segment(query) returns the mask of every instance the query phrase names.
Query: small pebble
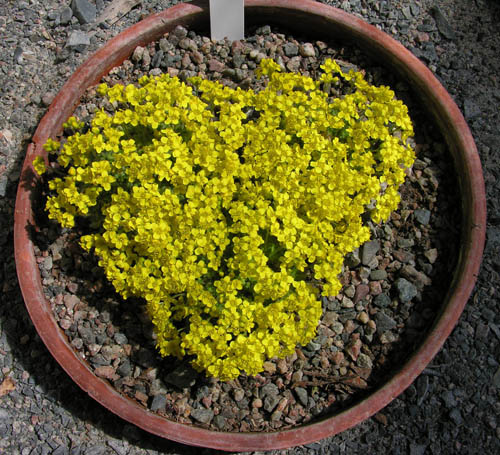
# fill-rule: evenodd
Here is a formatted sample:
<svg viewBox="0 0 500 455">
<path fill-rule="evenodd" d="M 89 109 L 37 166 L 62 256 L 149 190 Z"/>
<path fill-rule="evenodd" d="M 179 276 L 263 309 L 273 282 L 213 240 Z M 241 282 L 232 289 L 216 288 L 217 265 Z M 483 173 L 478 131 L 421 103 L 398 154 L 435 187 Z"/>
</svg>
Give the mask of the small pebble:
<svg viewBox="0 0 500 455">
<path fill-rule="evenodd" d="M 417 294 L 418 292 L 417 288 L 414 285 L 404 278 L 399 278 L 395 283 L 395 287 L 398 293 L 399 299 L 404 303 L 411 301 Z"/>
<path fill-rule="evenodd" d="M 310 43 L 306 43 L 300 46 L 300 55 L 304 57 L 315 57 L 315 51 L 314 46 Z"/>
<path fill-rule="evenodd" d="M 301 387 L 295 387 L 294 391 L 299 401 L 303 406 L 307 406 L 309 398 L 307 393 L 306 389 L 305 389 Z"/>
<path fill-rule="evenodd" d="M 208 409 L 198 408 L 200 409 L 193 409 L 190 414 L 195 420 L 201 423 L 207 424 L 212 420 L 214 416 L 214 412 L 212 410 Z"/>
<path fill-rule="evenodd" d="M 362 311 L 358 316 L 357 318 L 360 322 L 364 324 L 368 323 L 369 319 L 369 315 L 364 311 Z"/>
<path fill-rule="evenodd" d="M 266 361 L 263 365 L 265 371 L 271 374 L 274 374 L 276 371 L 276 365 L 274 362 L 270 361 Z"/>
<path fill-rule="evenodd" d="M 240 401 L 244 398 L 245 394 L 244 390 L 240 389 L 236 389 L 234 392 L 234 400 L 238 402 L 239 401 Z"/>
</svg>

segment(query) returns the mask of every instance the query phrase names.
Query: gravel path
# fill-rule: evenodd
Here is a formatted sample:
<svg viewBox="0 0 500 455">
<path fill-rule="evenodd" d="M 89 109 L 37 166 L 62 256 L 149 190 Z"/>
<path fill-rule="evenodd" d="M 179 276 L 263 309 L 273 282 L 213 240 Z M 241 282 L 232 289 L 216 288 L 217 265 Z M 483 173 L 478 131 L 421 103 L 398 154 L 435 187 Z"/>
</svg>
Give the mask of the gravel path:
<svg viewBox="0 0 500 455">
<path fill-rule="evenodd" d="M 440 353 L 408 390 L 373 418 L 342 434 L 310 445 L 280 452 L 285 454 L 388 453 L 395 454 L 500 453 L 500 260 L 500 160 L 495 152 L 500 147 L 499 88 L 498 72 L 500 41 L 500 7 L 495 0 L 322 0 L 376 24 L 408 47 L 431 68 L 456 100 L 469 123 L 481 155 L 487 188 L 489 219 L 486 253 L 476 289 L 456 328 Z M 90 1 L 96 8 L 84 8 L 85 2 L 76 0 L 71 10 L 71 1 L 41 0 L 17 1 L 5 0 L 0 7 L 0 90 L 2 106 L 0 113 L 0 224 L 0 243 L 4 259 L 0 272 L 1 299 L 0 316 L 0 454 L 36 454 L 183 454 L 214 453 L 169 442 L 152 436 L 122 421 L 93 401 L 73 383 L 49 354 L 31 324 L 16 282 L 12 233 L 15 194 L 26 145 L 56 92 L 79 64 L 108 39 L 144 16 L 179 2 L 156 0 L 144 0 L 126 16 L 108 28 L 96 26 L 94 19 L 111 0 Z"/>
</svg>

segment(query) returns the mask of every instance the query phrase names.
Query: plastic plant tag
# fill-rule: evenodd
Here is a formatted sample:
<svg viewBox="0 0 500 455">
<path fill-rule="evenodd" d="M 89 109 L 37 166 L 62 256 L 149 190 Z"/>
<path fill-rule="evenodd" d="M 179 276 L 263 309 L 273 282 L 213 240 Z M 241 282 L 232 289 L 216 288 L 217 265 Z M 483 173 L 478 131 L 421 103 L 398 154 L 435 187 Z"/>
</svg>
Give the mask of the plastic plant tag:
<svg viewBox="0 0 500 455">
<path fill-rule="evenodd" d="M 211 38 L 216 40 L 220 40 L 227 38 L 232 41 L 237 40 L 244 39 L 244 0 L 210 0 L 209 4 L 210 10 L 210 16 Z"/>
</svg>

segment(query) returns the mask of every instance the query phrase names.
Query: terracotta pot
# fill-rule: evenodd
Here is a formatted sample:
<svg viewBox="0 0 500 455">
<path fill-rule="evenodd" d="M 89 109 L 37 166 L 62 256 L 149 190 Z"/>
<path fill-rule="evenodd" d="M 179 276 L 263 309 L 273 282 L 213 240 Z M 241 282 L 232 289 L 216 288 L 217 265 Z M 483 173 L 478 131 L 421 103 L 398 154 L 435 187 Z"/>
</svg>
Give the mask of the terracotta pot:
<svg viewBox="0 0 500 455">
<path fill-rule="evenodd" d="M 44 154 L 42 146 L 49 137 L 53 137 L 61 131 L 63 122 L 70 116 L 86 88 L 94 84 L 113 67 L 122 63 L 137 47 L 157 39 L 179 24 L 197 29 L 207 29 L 209 21 L 208 2 L 183 3 L 147 18 L 115 37 L 78 68 L 59 93 L 41 122 L 28 148 L 17 196 L 15 215 L 15 255 L 19 280 L 26 306 L 40 336 L 56 360 L 81 388 L 104 406 L 124 419 L 156 435 L 187 444 L 226 450 L 258 450 L 286 448 L 315 441 L 340 432 L 368 418 L 386 405 L 410 385 L 439 350 L 455 325 L 472 291 L 480 265 L 485 235 L 486 206 L 484 186 L 480 162 L 472 136 L 462 115 L 450 96 L 428 69 L 404 47 L 387 35 L 359 19 L 332 7 L 310 0 L 246 0 L 246 22 L 254 24 L 278 24 L 297 31 L 315 32 L 319 38 L 335 37 L 355 42 L 359 47 L 383 61 L 416 89 L 421 100 L 429 109 L 445 138 L 454 160 L 454 167 L 459 180 L 459 189 L 463 215 L 459 262 L 454 273 L 453 281 L 438 317 L 422 345 L 391 379 L 362 401 L 338 414 L 294 429 L 269 433 L 233 433 L 215 432 L 173 422 L 152 413 L 116 392 L 108 382 L 97 377 L 75 353 L 55 321 L 49 303 L 45 298 L 28 228 L 33 225 L 32 199 L 36 181 L 31 164 L 35 156 Z"/>
</svg>

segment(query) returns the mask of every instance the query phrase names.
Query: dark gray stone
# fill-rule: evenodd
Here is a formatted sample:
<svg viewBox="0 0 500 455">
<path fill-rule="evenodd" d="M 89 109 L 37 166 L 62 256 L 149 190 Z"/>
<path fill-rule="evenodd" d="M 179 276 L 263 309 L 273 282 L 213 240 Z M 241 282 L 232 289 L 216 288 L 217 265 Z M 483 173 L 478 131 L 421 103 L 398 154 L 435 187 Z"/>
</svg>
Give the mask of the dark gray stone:
<svg viewBox="0 0 500 455">
<path fill-rule="evenodd" d="M 153 397 L 151 404 L 151 410 L 153 411 L 164 410 L 166 406 L 167 400 L 164 394 L 158 394 Z"/>
<path fill-rule="evenodd" d="M 52 455 L 69 455 L 69 448 L 64 446 L 60 445 L 52 452 Z"/>
<path fill-rule="evenodd" d="M 108 340 L 107 334 L 106 334 L 102 332 L 96 334 L 96 344 L 102 345 L 103 344 Z"/>
<path fill-rule="evenodd" d="M 116 371 L 120 376 L 125 377 L 129 377 L 132 373 L 132 368 L 129 360 L 125 359 L 119 366 Z"/>
<path fill-rule="evenodd" d="M 88 448 L 85 451 L 85 455 L 105 455 L 107 451 L 107 450 L 106 446 L 102 445 L 95 445 L 95 446 Z"/>
<path fill-rule="evenodd" d="M 370 273 L 370 280 L 377 281 L 386 279 L 388 275 L 386 271 L 382 269 L 375 269 L 377 270 L 372 270 Z"/>
<path fill-rule="evenodd" d="M 1 438 L 5 438 L 9 436 L 11 431 L 11 425 L 0 424 L 0 436 Z"/>
<path fill-rule="evenodd" d="M 436 26 L 434 24 L 426 23 L 422 23 L 424 24 L 420 24 L 417 26 L 417 30 L 421 32 L 425 32 L 427 33 L 432 32 L 436 30 Z"/>
<path fill-rule="evenodd" d="M 175 64 L 179 62 L 182 60 L 180 56 L 179 55 L 171 56 L 168 55 L 166 58 L 166 65 L 169 67 L 174 67 L 177 65 Z"/>
<path fill-rule="evenodd" d="M 486 307 L 482 309 L 481 314 L 484 319 L 490 322 L 494 322 L 496 315 L 496 313 L 489 308 Z"/>
<path fill-rule="evenodd" d="M 449 414 L 450 419 L 456 424 L 454 425 L 459 425 L 463 424 L 463 418 L 461 413 L 459 409 L 457 408 L 455 408 L 451 410 Z"/>
<path fill-rule="evenodd" d="M 496 388 L 500 389 L 500 368 L 498 368 L 492 379 L 492 383 Z"/>
<path fill-rule="evenodd" d="M 2 421 L 9 420 L 11 417 L 10 413 L 5 409 L 1 408 L 0 409 L 0 421 Z"/>
<path fill-rule="evenodd" d="M 406 6 L 408 7 L 403 7 L 401 13 L 402 11 L 402 15 L 408 20 L 411 20 L 413 15 L 411 10 L 410 7 Z"/>
<path fill-rule="evenodd" d="M 275 409 L 278 404 L 281 398 L 277 395 L 269 395 L 267 396 L 266 396 L 263 402 L 263 406 L 264 408 L 267 412 L 271 412 Z"/>
<path fill-rule="evenodd" d="M 360 258 L 359 257 L 359 249 L 356 249 L 356 250 L 348 254 L 347 255 L 345 259 L 345 265 L 350 268 L 354 268 L 358 266 L 361 262 Z"/>
<path fill-rule="evenodd" d="M 212 420 L 214 416 L 214 412 L 212 410 L 208 409 L 198 408 L 200 409 L 194 409 L 192 410 L 190 415 L 196 420 L 201 423 L 208 424 Z"/>
<path fill-rule="evenodd" d="M 339 320 L 343 323 L 347 322 L 349 320 L 353 320 L 356 316 L 356 311 L 354 310 L 346 310 L 339 314 Z"/>
<path fill-rule="evenodd" d="M 69 24 L 73 16 L 73 12 L 71 8 L 67 6 L 64 6 L 60 11 L 60 18 L 59 20 L 61 25 L 64 25 Z"/>
<path fill-rule="evenodd" d="M 398 237 L 397 242 L 398 247 L 401 248 L 409 248 L 413 247 L 415 242 L 413 239 L 409 238 Z"/>
<path fill-rule="evenodd" d="M 421 58 L 426 61 L 430 63 L 436 61 L 438 58 L 436 51 L 435 46 L 432 42 L 427 42 L 422 44 L 422 53 Z"/>
<path fill-rule="evenodd" d="M 429 379 L 427 375 L 422 375 L 417 378 L 415 385 L 416 383 L 417 399 L 417 406 L 421 405 L 425 399 L 428 393 L 429 389 Z"/>
<path fill-rule="evenodd" d="M 264 25 L 266 26 L 261 27 L 256 30 L 256 34 L 261 35 L 269 35 L 271 32 L 271 27 L 268 25 Z"/>
<path fill-rule="evenodd" d="M 391 302 L 391 301 L 390 297 L 386 294 L 380 294 L 374 298 L 374 304 L 379 307 L 384 308 L 390 306 Z"/>
<path fill-rule="evenodd" d="M 73 0 L 71 6 L 74 16 L 78 19 L 81 24 L 86 24 L 95 21 L 96 17 L 97 10 L 95 5 L 91 3 L 87 0 Z"/>
<path fill-rule="evenodd" d="M 382 311 L 378 311 L 375 315 L 374 319 L 375 319 L 376 324 L 377 328 L 377 333 L 382 333 L 391 330 L 396 327 L 397 324 L 395 320 L 386 314 Z"/>
<path fill-rule="evenodd" d="M 497 362 L 495 358 L 491 356 L 488 356 L 487 361 L 488 365 L 492 367 L 497 367 L 499 366 L 499 362 Z"/>
<path fill-rule="evenodd" d="M 197 390 L 196 395 L 196 399 L 199 400 L 211 394 L 210 389 L 208 386 L 204 385 Z"/>
<path fill-rule="evenodd" d="M 489 248 L 500 247 L 500 227 L 494 226 L 489 226 L 486 231 L 487 233 L 487 248 Z"/>
<path fill-rule="evenodd" d="M 52 10 L 48 12 L 47 17 L 48 19 L 52 21 L 56 21 L 56 20 L 60 19 L 60 11 L 56 10 Z"/>
<path fill-rule="evenodd" d="M 232 79 L 235 77 L 235 70 L 232 68 L 227 68 L 223 70 L 222 75 L 225 77 Z"/>
<path fill-rule="evenodd" d="M 283 46 L 283 50 L 286 56 L 291 57 L 297 56 L 299 52 L 299 48 L 296 44 L 292 43 L 287 43 Z"/>
<path fill-rule="evenodd" d="M 112 363 L 111 362 L 110 360 L 105 358 L 102 354 L 99 353 L 94 356 L 90 358 L 90 363 L 91 361 L 92 365 L 96 367 L 101 366 L 108 366 Z"/>
<path fill-rule="evenodd" d="M 362 264 L 368 266 L 372 260 L 376 255 L 380 248 L 380 244 L 378 240 L 371 240 L 373 241 L 366 242 L 361 248 L 361 260 Z"/>
<path fill-rule="evenodd" d="M 83 52 L 86 47 L 90 45 L 90 38 L 88 34 L 82 31 L 78 30 L 73 30 L 70 34 L 67 41 L 66 46 L 67 47 L 78 52 Z"/>
<path fill-rule="evenodd" d="M 463 105 L 464 115 L 467 121 L 473 120 L 481 116 L 481 110 L 474 100 L 470 98 L 466 98 Z"/>
<path fill-rule="evenodd" d="M 492 332 L 496 335 L 499 340 L 500 338 L 500 327 L 491 322 L 488 323 L 490 324 L 488 324 Z"/>
<path fill-rule="evenodd" d="M 180 40 L 186 38 L 188 34 L 188 30 L 184 27 L 180 25 L 173 30 L 172 35 L 176 37 Z"/>
<path fill-rule="evenodd" d="M 81 338 L 86 345 L 95 344 L 96 342 L 96 336 L 94 332 L 91 328 L 83 326 L 79 326 L 78 328 L 78 332 Z"/>
<path fill-rule="evenodd" d="M 120 345 L 123 345 L 128 343 L 128 338 L 123 334 L 119 332 L 117 332 L 116 334 L 115 332 L 114 338 L 115 342 Z"/>
<path fill-rule="evenodd" d="M 22 64 L 23 62 L 23 49 L 19 46 L 17 46 L 14 52 L 13 60 L 15 64 Z"/>
<path fill-rule="evenodd" d="M 427 447 L 427 445 L 421 444 L 411 443 L 410 446 L 410 455 L 424 455 Z"/>
<path fill-rule="evenodd" d="M 416 286 L 404 278 L 398 278 L 394 284 L 395 287 L 398 293 L 399 300 L 403 303 L 406 303 L 410 301 L 417 295 L 418 291 Z"/>
<path fill-rule="evenodd" d="M 428 225 L 428 224 L 430 220 L 430 216 L 431 214 L 429 210 L 425 209 L 418 209 L 414 211 L 414 216 L 416 221 L 423 225 Z"/>
<path fill-rule="evenodd" d="M 309 398 L 306 389 L 305 389 L 301 387 L 296 387 L 294 390 L 297 397 L 299 401 L 303 406 L 307 406 Z"/>
<path fill-rule="evenodd" d="M 312 352 L 317 351 L 321 349 L 321 344 L 313 341 L 310 341 L 305 347 L 305 349 Z"/>
<path fill-rule="evenodd" d="M 233 66 L 236 68 L 240 68 L 243 63 L 245 63 L 246 59 L 244 55 L 238 54 L 232 57 L 233 62 Z"/>
<path fill-rule="evenodd" d="M 122 441 L 113 440 L 109 440 L 107 443 L 116 453 L 118 455 L 126 455 L 128 454 L 128 450 L 123 445 Z"/>
<path fill-rule="evenodd" d="M 226 418 L 223 416 L 219 414 L 220 415 L 215 416 L 213 420 L 214 420 L 214 424 L 217 428 L 221 430 L 224 429 L 224 428 L 226 424 Z"/>
<path fill-rule="evenodd" d="M 262 397 L 271 396 L 275 396 L 279 394 L 279 390 L 277 386 L 273 383 L 268 383 L 261 388 L 261 393 Z"/>
<path fill-rule="evenodd" d="M 152 58 L 151 63 L 151 67 L 153 68 L 159 68 L 164 55 L 164 52 L 161 50 L 157 51 Z"/>
<path fill-rule="evenodd" d="M 305 444 L 304 443 L 304 447 L 306 447 L 313 450 L 321 450 L 322 447 L 320 443 L 316 442 L 315 443 Z"/>
<path fill-rule="evenodd" d="M 442 398 L 444 402 L 446 407 L 450 409 L 456 407 L 457 403 L 454 395 L 452 391 L 448 390 L 449 391 L 444 392 L 441 397 Z"/>
<path fill-rule="evenodd" d="M 246 75 L 244 71 L 238 68 L 238 69 L 235 70 L 234 81 L 236 82 L 240 82 L 244 80 L 245 76 Z"/>
<path fill-rule="evenodd" d="M 8 182 L 8 178 L 7 175 L 4 175 L 0 176 L 0 197 L 5 197 L 7 189 Z"/>
<path fill-rule="evenodd" d="M 438 6 L 434 5 L 430 10 L 436 22 L 436 25 L 441 35 L 448 39 L 453 40 L 457 38 L 456 34 L 454 30 L 451 26 L 446 18 L 443 13 Z"/>
</svg>

